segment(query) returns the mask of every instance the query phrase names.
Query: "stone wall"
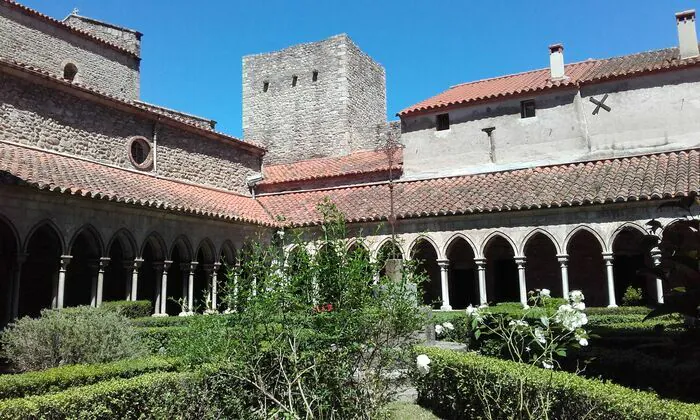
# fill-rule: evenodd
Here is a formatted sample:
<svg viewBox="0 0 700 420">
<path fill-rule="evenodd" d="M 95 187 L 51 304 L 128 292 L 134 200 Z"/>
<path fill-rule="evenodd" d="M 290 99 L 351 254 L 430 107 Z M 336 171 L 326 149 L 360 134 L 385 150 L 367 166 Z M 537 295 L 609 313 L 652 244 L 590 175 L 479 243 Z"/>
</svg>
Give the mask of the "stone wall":
<svg viewBox="0 0 700 420">
<path fill-rule="evenodd" d="M 277 52 L 243 57 L 243 125 L 244 137 L 248 140 L 265 144 L 269 151 L 265 159 L 270 163 L 282 163 L 327 156 L 338 156 L 375 144 L 374 140 L 367 141 L 368 136 L 376 136 L 376 126 L 385 121 L 385 93 L 384 70 L 359 50 L 346 35 L 339 35 L 319 42 L 296 45 Z M 313 73 L 317 71 L 317 81 L 313 80 Z M 291 86 L 296 75 L 296 86 Z M 264 92 L 265 82 L 269 88 Z"/>
<path fill-rule="evenodd" d="M 120 46 L 140 56 L 140 47 L 141 33 L 133 30 L 121 27 L 87 17 L 70 14 L 63 22 L 92 34 L 98 37 Z"/>
<path fill-rule="evenodd" d="M 5 57 L 36 67 L 62 77 L 65 64 L 72 63 L 79 69 L 75 81 L 116 96 L 136 99 L 139 95 L 139 59 L 128 54 L 74 33 L 58 25 L 41 20 L 2 1 L 0 5 L 0 57 Z"/>
<path fill-rule="evenodd" d="M 700 122 L 696 117 L 700 112 L 700 69 L 688 69 L 585 86 L 579 91 L 575 89 L 557 90 L 531 97 L 523 96 L 511 99 L 487 102 L 450 110 L 450 129 L 437 132 L 435 125 L 436 115 L 446 112 L 441 111 L 403 118 L 402 142 L 406 145 L 404 175 L 408 178 L 459 175 L 639 154 L 698 147 L 700 143 Z M 520 118 L 520 101 L 534 98 L 536 102 L 536 116 L 532 118 Z M 610 113 L 602 109 L 594 115 L 595 105 L 590 98 L 600 99 L 608 93 L 605 104 L 611 107 Z M 491 138 L 482 129 L 493 127 Z"/>
<path fill-rule="evenodd" d="M 63 153 L 84 157 L 99 162 L 114 165 L 128 169 L 135 169 L 128 158 L 127 143 L 132 136 L 144 136 L 152 142 L 156 124 L 155 119 L 149 119 L 103 105 L 42 85 L 33 83 L 0 73 L 0 140 L 28 145 Z M 162 123 L 158 125 L 155 157 L 157 175 L 248 193 L 244 178 L 260 170 L 260 157 L 225 140 L 218 140 L 173 128 Z M 146 172 L 154 172 L 151 166 Z"/>
</svg>

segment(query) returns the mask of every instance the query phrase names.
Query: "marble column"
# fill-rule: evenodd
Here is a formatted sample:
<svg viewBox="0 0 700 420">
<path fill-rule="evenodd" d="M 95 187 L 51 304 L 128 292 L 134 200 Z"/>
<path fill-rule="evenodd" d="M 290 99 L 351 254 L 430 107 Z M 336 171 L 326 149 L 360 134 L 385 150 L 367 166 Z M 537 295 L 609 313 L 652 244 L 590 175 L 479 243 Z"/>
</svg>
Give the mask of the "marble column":
<svg viewBox="0 0 700 420">
<path fill-rule="evenodd" d="M 96 306 L 99 307 L 101 306 L 103 300 L 104 282 L 104 276 L 106 267 L 108 266 L 111 260 L 109 257 L 101 257 L 99 261 L 98 274 L 97 279 L 96 302 Z"/>
<path fill-rule="evenodd" d="M 154 269 L 155 275 L 155 290 L 156 292 L 155 297 L 154 308 L 154 312 L 152 316 L 156 317 L 161 315 L 161 311 L 162 287 L 162 283 L 158 279 L 159 275 L 162 279 L 162 275 L 164 267 L 164 263 L 160 262 L 153 262 L 152 265 Z"/>
<path fill-rule="evenodd" d="M 568 299 L 569 291 L 568 269 L 568 265 L 569 255 L 567 254 L 560 254 L 556 256 L 560 265 L 561 275 L 562 295 L 563 298 Z"/>
<path fill-rule="evenodd" d="M 479 296 L 480 305 L 486 305 L 488 301 L 487 302 L 486 279 L 486 258 L 475 258 L 474 261 L 477 267 L 478 272 L 478 276 Z"/>
<path fill-rule="evenodd" d="M 195 310 L 194 293 L 194 281 L 195 271 L 199 262 L 193 261 L 189 265 L 189 271 L 187 293 L 187 298 L 188 310 L 189 314 L 193 314 Z"/>
<path fill-rule="evenodd" d="M 615 291 L 614 276 L 613 267 L 614 257 L 613 253 L 607 252 L 602 254 L 605 262 L 607 279 L 608 299 L 609 300 L 608 307 L 617 307 L 615 295 Z"/>
<path fill-rule="evenodd" d="M 213 266 L 213 270 L 211 280 L 211 307 L 213 310 L 218 312 L 218 302 L 217 298 L 218 290 L 218 273 L 221 266 L 221 262 L 216 262 Z"/>
<path fill-rule="evenodd" d="M 60 309 L 64 307 L 65 281 L 67 269 L 73 257 L 69 255 L 62 255 L 60 258 L 60 267 L 57 281 L 55 299 L 55 308 Z"/>
<path fill-rule="evenodd" d="M 138 300 L 138 294 L 137 296 L 138 286 L 138 278 L 139 270 L 144 260 L 141 258 L 136 258 L 133 262 L 133 270 L 132 274 L 131 287 L 130 300 L 134 301 Z"/>
<path fill-rule="evenodd" d="M 664 303 L 663 283 L 662 279 L 657 277 L 655 280 L 656 288 L 656 297 L 657 303 L 662 304 Z M 661 263 L 662 254 L 661 253 L 660 248 L 656 247 L 651 250 L 651 256 L 653 263 L 655 267 L 659 267 Z"/>
<path fill-rule="evenodd" d="M 446 260 L 437 260 L 437 263 L 440 268 L 442 306 L 439 308 L 442 310 L 453 310 L 450 304 L 449 287 L 449 260 L 445 259 Z"/>
<path fill-rule="evenodd" d="M 10 320 L 18 319 L 19 309 L 19 301 L 21 282 L 21 274 L 22 266 L 26 260 L 29 255 L 24 253 L 20 253 L 15 255 L 16 256 L 12 274 L 13 281 L 12 282 L 12 290 L 10 296 L 11 301 L 10 310 Z"/>
<path fill-rule="evenodd" d="M 167 295 L 168 271 L 172 263 L 169 259 L 163 262 L 163 269 L 161 281 L 160 294 L 160 309 L 159 314 L 162 316 L 168 316 L 166 308 L 167 308 Z"/>
<path fill-rule="evenodd" d="M 513 257 L 517 265 L 518 271 L 519 292 L 520 302 L 523 306 L 525 308 L 529 307 L 528 302 L 527 293 L 526 276 L 525 269 L 526 257 L 523 256 Z"/>
<path fill-rule="evenodd" d="M 125 274 L 125 300 L 131 301 L 131 289 L 132 275 L 134 267 L 134 263 L 133 260 L 125 260 L 122 262 Z"/>
<path fill-rule="evenodd" d="M 88 264 L 89 269 L 91 277 L 91 292 L 90 307 L 97 307 L 97 289 L 99 265 L 99 260 L 91 260 Z"/>
</svg>

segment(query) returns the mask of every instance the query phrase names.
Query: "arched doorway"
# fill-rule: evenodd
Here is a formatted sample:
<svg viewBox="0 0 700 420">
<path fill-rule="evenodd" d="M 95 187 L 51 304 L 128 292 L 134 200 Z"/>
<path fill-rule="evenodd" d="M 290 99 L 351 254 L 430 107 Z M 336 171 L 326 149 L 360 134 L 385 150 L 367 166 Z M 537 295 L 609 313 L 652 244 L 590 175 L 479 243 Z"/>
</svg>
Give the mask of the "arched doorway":
<svg viewBox="0 0 700 420">
<path fill-rule="evenodd" d="M 646 251 L 643 246 L 644 233 L 637 229 L 629 227 L 625 227 L 616 235 L 612 245 L 613 254 L 614 258 L 613 269 L 615 284 L 615 290 L 616 302 L 620 303 L 624 294 L 628 287 L 642 290 L 642 300 L 646 303 L 652 304 L 656 301 L 655 280 L 639 272 L 642 268 L 651 266 L 651 256 Z"/>
<path fill-rule="evenodd" d="M 0 216 L 0 329 L 4 327 L 12 318 L 13 306 L 15 297 L 14 288 L 15 273 L 18 249 L 18 240 L 14 229 L 7 220 Z"/>
<path fill-rule="evenodd" d="M 527 285 L 529 290 L 540 289 L 549 289 L 552 296 L 563 296 L 561 277 L 561 272 L 557 257 L 557 249 L 551 238 L 541 232 L 537 232 L 528 238 L 524 246 L 525 266 L 525 270 Z"/>
<path fill-rule="evenodd" d="M 214 266 L 216 252 L 212 243 L 209 239 L 205 239 L 200 244 L 197 251 L 197 265 L 194 278 L 194 291 L 195 307 L 196 311 L 201 312 L 207 309 L 207 305 L 212 305 L 211 295 L 212 287 L 211 283 Z"/>
<path fill-rule="evenodd" d="M 569 255 L 569 266 L 568 270 L 569 286 L 569 290 L 580 290 L 584 293 L 587 306 L 607 306 L 608 302 L 607 293 L 607 284 L 605 263 L 603 259 L 601 243 L 592 233 L 585 229 L 580 229 L 569 240 L 567 246 L 567 252 Z"/>
<path fill-rule="evenodd" d="M 489 239 L 484 249 L 484 253 L 486 260 L 486 272 L 487 296 L 492 296 L 495 303 L 508 302 L 520 302 L 520 296 L 517 264 L 514 259 L 514 250 L 510 242 L 500 235 L 497 235 Z"/>
<path fill-rule="evenodd" d="M 700 234 L 691 227 L 697 222 L 689 220 L 676 221 L 670 224 L 663 230 L 662 239 L 659 247 L 663 257 L 668 258 L 675 255 L 686 255 L 700 250 Z M 694 287 L 697 285 L 689 283 L 688 275 L 673 275 L 670 279 L 674 283 L 666 283 L 663 285 L 666 291 L 678 287 Z"/>
<path fill-rule="evenodd" d="M 25 253 L 28 254 L 22 270 L 19 292 L 19 299 L 18 316 L 38 316 L 42 309 L 51 307 L 57 285 L 60 266 L 60 259 L 63 248 L 63 243 L 57 229 L 48 221 L 37 226 L 30 234 L 25 246 Z"/>
<path fill-rule="evenodd" d="M 170 260 L 172 261 L 168 273 L 168 281 L 166 310 L 169 315 L 176 315 L 180 313 L 183 307 L 177 302 L 183 302 L 187 300 L 188 296 L 188 284 L 190 269 L 190 264 L 192 260 L 192 254 L 191 247 L 188 240 L 181 235 L 174 243 L 170 252 Z M 190 307 L 189 310 L 194 310 Z"/>
<path fill-rule="evenodd" d="M 99 259 L 102 256 L 103 250 L 102 242 L 98 233 L 93 227 L 88 225 L 80 229 L 71 242 L 69 254 L 72 258 L 66 273 L 64 306 L 69 307 L 83 305 L 90 305 L 95 298 Z"/>
<path fill-rule="evenodd" d="M 110 259 L 109 263 L 105 269 L 103 288 L 103 301 L 114 301 L 125 300 L 130 293 L 130 286 L 133 266 L 136 255 L 136 244 L 131 234 L 127 231 L 122 229 L 115 234 L 110 241 L 107 250 L 107 255 Z"/>
<path fill-rule="evenodd" d="M 437 309 L 442 305 L 442 300 L 441 277 L 440 268 L 437 262 L 438 256 L 437 251 L 429 241 L 421 238 L 414 245 L 411 252 L 411 257 L 417 264 L 417 269 L 419 273 L 423 273 L 426 277 L 426 281 L 422 285 L 423 304 L 432 306 Z"/>
<path fill-rule="evenodd" d="M 454 309 L 461 309 L 465 308 L 470 304 L 479 306 L 479 299 L 478 280 L 476 267 L 474 262 L 475 256 L 474 250 L 468 242 L 462 237 L 457 237 L 451 241 L 447 248 L 446 255 L 450 265 L 449 270 L 449 281 L 450 303 Z"/>
</svg>

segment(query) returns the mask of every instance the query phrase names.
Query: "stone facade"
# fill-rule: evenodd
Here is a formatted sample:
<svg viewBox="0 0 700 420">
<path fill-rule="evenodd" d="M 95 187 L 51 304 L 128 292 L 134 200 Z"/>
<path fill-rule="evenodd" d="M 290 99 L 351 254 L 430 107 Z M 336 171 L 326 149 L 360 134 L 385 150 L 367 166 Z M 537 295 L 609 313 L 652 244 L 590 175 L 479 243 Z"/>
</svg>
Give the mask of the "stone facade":
<svg viewBox="0 0 700 420">
<path fill-rule="evenodd" d="M 127 143 L 132 136 L 143 136 L 153 144 L 153 135 L 157 136 L 154 149 L 155 164 L 145 170 L 153 174 L 226 189 L 242 193 L 248 193 L 245 178 L 260 171 L 260 157 L 225 140 L 217 140 L 157 123 L 157 118 L 146 118 L 87 100 L 53 88 L 32 83 L 0 72 L 0 140 L 28 145 L 76 156 L 129 169 L 135 169 L 128 157 Z"/>
<path fill-rule="evenodd" d="M 135 55 L 140 56 L 141 42 L 142 33 L 130 29 L 121 27 L 87 17 L 71 14 L 62 21 L 67 24 L 93 34 L 98 37 L 111 42 L 121 47 L 134 53 Z"/>
<path fill-rule="evenodd" d="M 377 127 L 386 124 L 385 76 L 384 69 L 356 47 L 346 35 L 338 35 L 323 41 L 293 46 L 277 52 L 247 56 L 243 58 L 243 130 L 245 139 L 265 144 L 269 150 L 266 159 L 269 163 L 283 163 L 312 158 L 343 155 L 355 150 L 372 148 L 382 144 L 376 134 Z"/>
<path fill-rule="evenodd" d="M 63 75 L 65 66 L 70 63 L 74 64 L 78 70 L 75 81 L 119 97 L 134 99 L 139 97 L 140 77 L 140 59 L 133 55 L 74 33 L 63 27 L 60 23 L 39 19 L 12 5 L 5 2 L 0 2 L 0 57 L 6 57 L 41 69 L 57 75 Z"/>
</svg>

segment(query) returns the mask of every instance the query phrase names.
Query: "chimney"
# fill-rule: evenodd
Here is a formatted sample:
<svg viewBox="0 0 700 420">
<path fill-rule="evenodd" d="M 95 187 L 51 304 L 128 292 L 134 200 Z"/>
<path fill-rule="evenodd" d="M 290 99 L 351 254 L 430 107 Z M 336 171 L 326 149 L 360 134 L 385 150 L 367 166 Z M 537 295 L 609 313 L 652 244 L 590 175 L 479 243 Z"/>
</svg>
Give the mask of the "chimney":
<svg viewBox="0 0 700 420">
<path fill-rule="evenodd" d="M 698 47 L 698 40 L 697 38 L 695 21 L 696 19 L 695 10 L 688 10 L 674 14 L 676 15 L 676 19 L 679 43 L 680 57 L 682 59 L 697 57 L 700 53 Z"/>
<path fill-rule="evenodd" d="M 563 49 L 564 49 L 562 44 L 554 44 L 549 46 L 550 54 L 550 62 L 551 80 L 560 80 L 565 78 L 565 69 L 564 64 Z"/>
</svg>

